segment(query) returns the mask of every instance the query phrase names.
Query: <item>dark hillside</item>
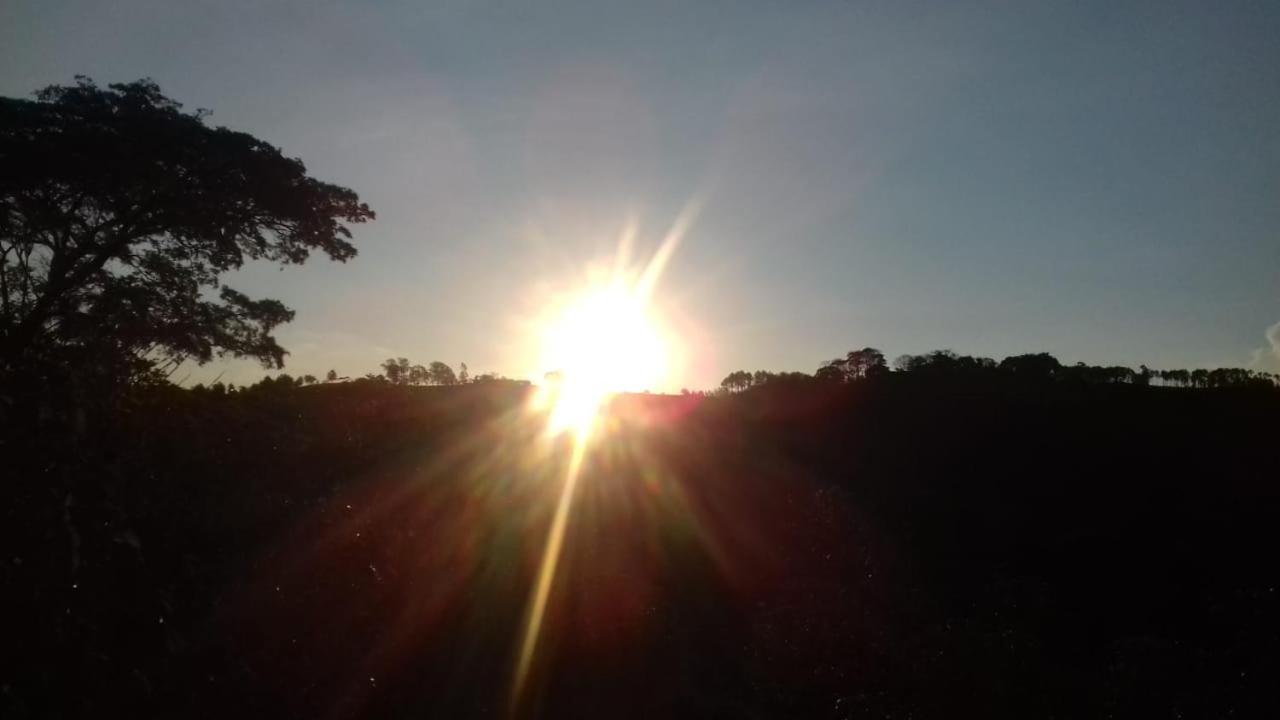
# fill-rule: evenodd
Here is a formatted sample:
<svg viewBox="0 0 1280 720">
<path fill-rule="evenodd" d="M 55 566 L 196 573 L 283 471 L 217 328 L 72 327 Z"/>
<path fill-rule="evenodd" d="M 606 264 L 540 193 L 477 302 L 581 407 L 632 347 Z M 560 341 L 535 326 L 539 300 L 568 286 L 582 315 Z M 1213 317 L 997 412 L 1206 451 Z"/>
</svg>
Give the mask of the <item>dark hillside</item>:
<svg viewBox="0 0 1280 720">
<path fill-rule="evenodd" d="M 896 373 L 846 385 L 764 386 L 724 398 L 629 396 L 617 400 L 584 467 L 528 693 L 528 714 L 549 717 L 934 717 L 1259 716 L 1275 712 L 1274 679 L 1280 674 L 1280 571 L 1272 550 L 1280 500 L 1275 474 L 1280 392 L 1260 388 L 1194 389 L 1022 381 L 1013 377 L 952 378 Z M 5 717 L 144 715 L 223 717 L 480 717 L 506 714 L 524 615 L 568 457 L 567 442 L 547 443 L 524 407 L 527 390 L 500 384 L 418 389 L 359 382 L 221 393 L 164 388 L 143 392 L 104 419 L 49 417 L 36 433 L 5 435 L 5 645 L 22 649 L 23 668 L 5 662 L 0 709 Z"/>
</svg>

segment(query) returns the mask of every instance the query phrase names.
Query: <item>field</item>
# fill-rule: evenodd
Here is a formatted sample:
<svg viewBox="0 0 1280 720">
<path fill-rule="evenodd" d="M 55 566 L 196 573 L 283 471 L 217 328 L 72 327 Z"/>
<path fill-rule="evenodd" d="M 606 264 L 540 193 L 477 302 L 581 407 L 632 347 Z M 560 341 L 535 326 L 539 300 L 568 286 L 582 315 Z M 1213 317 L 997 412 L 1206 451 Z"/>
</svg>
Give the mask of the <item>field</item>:
<svg viewBox="0 0 1280 720">
<path fill-rule="evenodd" d="M 10 437 L 5 524 L 13 547 L 3 567 L 8 645 L 23 648 L 24 667 L 8 669 L 0 707 L 7 718 L 119 714 L 220 717 L 484 717 L 915 717 L 1246 716 L 1275 705 L 1273 681 L 1280 671 L 1280 573 L 1274 560 L 1276 434 L 1280 395 L 1257 389 L 1202 390 L 987 379 L 978 383 L 897 374 L 844 386 L 768 387 L 728 397 L 633 395 L 615 398 L 586 452 L 527 679 L 513 700 L 522 633 L 572 449 L 569 439 L 548 440 L 526 406 L 530 389 L 505 384 L 413 389 L 366 381 L 218 394 L 166 387 L 136 394 L 109 417 L 49 418 L 35 435 Z"/>
</svg>

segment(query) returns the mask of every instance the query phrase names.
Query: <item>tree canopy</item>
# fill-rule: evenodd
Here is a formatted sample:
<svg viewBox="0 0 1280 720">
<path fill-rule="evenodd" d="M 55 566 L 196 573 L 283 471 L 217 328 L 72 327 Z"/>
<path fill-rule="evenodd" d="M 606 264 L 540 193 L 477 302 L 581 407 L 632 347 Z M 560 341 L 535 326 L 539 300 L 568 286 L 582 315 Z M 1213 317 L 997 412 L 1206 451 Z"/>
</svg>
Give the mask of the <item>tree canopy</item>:
<svg viewBox="0 0 1280 720">
<path fill-rule="evenodd" d="M 286 353 L 271 333 L 294 313 L 275 299 L 253 299 L 221 283 L 222 275 L 255 259 L 298 265 L 318 251 L 339 262 L 355 256 L 349 226 L 375 218 L 353 191 L 311 178 L 301 161 L 248 134 L 206 124 L 207 111 L 186 112 L 150 79 L 102 87 L 80 76 L 73 85 L 45 87 L 31 100 L 0 97 L 0 342 L 0 368 L 69 366 L 129 376 L 191 360 L 203 363 L 218 355 L 253 358 L 279 368 Z"/>
</svg>

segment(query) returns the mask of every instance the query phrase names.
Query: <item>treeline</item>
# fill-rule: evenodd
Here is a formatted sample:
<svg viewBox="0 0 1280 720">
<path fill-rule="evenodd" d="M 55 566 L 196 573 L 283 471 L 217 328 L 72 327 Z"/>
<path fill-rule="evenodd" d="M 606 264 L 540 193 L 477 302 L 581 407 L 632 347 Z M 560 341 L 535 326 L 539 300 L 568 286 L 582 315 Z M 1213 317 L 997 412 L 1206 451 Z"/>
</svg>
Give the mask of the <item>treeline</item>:
<svg viewBox="0 0 1280 720">
<path fill-rule="evenodd" d="M 239 387 L 232 383 L 214 382 L 208 385 L 198 384 L 192 387 L 192 391 L 222 394 L 249 391 L 257 392 L 308 386 L 323 383 L 356 382 L 370 382 L 406 386 L 450 386 L 472 384 L 501 383 L 527 385 L 528 381 L 515 380 L 499 374 L 490 372 L 472 376 L 465 362 L 460 364 L 457 371 L 443 361 L 434 361 L 427 365 L 413 364 L 406 358 L 387 358 L 381 365 L 382 373 L 369 373 L 354 379 L 348 376 L 340 376 L 336 370 L 330 369 L 322 381 L 311 373 L 295 377 L 285 372 L 275 376 L 268 375 L 256 383 Z"/>
<path fill-rule="evenodd" d="M 457 373 L 446 363 L 436 360 L 427 365 L 413 364 L 405 357 L 387 359 L 380 365 L 383 371 L 381 375 L 373 373 L 365 374 L 364 379 L 376 382 L 387 382 L 397 385 L 426 385 L 447 386 L 472 384 L 495 383 L 530 384 L 526 381 L 515 380 L 496 373 L 488 373 L 472 376 L 465 362 L 460 363 Z"/>
<path fill-rule="evenodd" d="M 867 347 L 823 363 L 812 375 L 801 372 L 737 371 L 728 374 L 714 393 L 726 394 L 741 392 L 755 387 L 816 383 L 848 383 L 893 374 L 959 378 L 986 376 L 1006 376 L 1030 380 L 1071 382 L 1094 385 L 1115 384 L 1200 388 L 1273 388 L 1280 385 L 1280 374 L 1238 368 L 1157 370 L 1141 365 L 1137 370 L 1122 366 L 1095 366 L 1080 362 L 1066 366 L 1049 353 L 1037 353 L 1009 356 L 998 362 L 991 358 L 960 355 L 950 350 L 937 350 L 924 354 L 898 356 L 890 366 L 881 350 Z"/>
</svg>

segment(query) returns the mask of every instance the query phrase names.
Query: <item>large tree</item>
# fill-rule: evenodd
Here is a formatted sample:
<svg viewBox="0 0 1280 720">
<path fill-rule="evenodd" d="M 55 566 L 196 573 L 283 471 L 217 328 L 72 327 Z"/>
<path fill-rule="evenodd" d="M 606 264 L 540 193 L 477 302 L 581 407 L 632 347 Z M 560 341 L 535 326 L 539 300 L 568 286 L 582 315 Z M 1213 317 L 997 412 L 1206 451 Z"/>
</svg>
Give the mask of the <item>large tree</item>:
<svg viewBox="0 0 1280 720">
<path fill-rule="evenodd" d="M 27 367 L 66 367 L 129 374 L 192 360 L 203 363 L 218 355 L 254 358 L 269 366 L 282 367 L 285 351 L 275 340 L 272 329 L 292 319 L 293 312 L 275 299 L 254 300 L 221 283 L 223 275 L 254 259 L 299 265 L 317 251 L 342 262 L 356 255 L 347 224 L 368 222 L 375 215 L 351 190 L 311 178 L 301 161 L 248 134 L 206 124 L 204 111 L 187 112 L 150 80 L 100 87 L 82 76 L 73 85 L 47 87 L 30 100 L 0 97 L 0 370 Z"/>
</svg>

